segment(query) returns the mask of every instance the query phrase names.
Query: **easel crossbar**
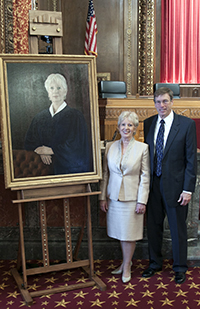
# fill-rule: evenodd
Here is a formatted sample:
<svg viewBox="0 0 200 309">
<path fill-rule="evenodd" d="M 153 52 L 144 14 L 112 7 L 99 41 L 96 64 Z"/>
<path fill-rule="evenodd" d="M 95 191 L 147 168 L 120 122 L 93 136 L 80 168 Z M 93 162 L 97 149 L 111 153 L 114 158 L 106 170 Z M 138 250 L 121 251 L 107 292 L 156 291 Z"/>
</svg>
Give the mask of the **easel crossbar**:
<svg viewBox="0 0 200 309">
<path fill-rule="evenodd" d="M 55 265 L 51 265 L 47 267 L 43 266 L 42 267 L 38 267 L 26 270 L 27 275 L 33 275 L 38 274 L 51 272 L 55 271 L 59 271 L 63 270 L 76 268 L 80 267 L 89 266 L 89 259 L 85 260 L 75 261 L 74 262 L 68 263 L 64 263 Z"/>
</svg>

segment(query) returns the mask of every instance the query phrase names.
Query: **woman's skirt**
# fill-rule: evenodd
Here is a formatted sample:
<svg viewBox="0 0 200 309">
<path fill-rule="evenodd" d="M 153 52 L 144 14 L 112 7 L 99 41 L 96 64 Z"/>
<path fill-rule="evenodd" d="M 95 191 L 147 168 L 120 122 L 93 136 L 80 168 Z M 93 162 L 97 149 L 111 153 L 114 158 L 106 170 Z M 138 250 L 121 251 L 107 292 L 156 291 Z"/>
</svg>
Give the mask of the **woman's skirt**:
<svg viewBox="0 0 200 309">
<path fill-rule="evenodd" d="M 122 241 L 134 241 L 139 240 L 143 238 L 143 232 L 144 214 L 138 214 L 135 212 L 136 206 L 136 201 L 120 201 L 108 200 L 107 224 L 107 232 L 108 236 Z"/>
</svg>

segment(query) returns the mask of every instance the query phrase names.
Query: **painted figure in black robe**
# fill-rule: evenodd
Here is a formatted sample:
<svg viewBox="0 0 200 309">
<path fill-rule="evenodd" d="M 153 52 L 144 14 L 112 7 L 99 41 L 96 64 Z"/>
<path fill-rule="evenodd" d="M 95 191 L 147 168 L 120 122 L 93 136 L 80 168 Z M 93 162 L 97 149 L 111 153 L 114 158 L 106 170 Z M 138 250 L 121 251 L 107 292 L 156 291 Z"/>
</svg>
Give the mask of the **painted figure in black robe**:
<svg viewBox="0 0 200 309">
<path fill-rule="evenodd" d="M 83 114 L 79 111 L 68 106 L 65 100 L 67 92 L 67 84 L 65 78 L 59 74 L 50 74 L 45 82 L 45 87 L 48 93 L 49 98 L 52 103 L 50 107 L 42 111 L 35 116 L 27 132 L 25 139 L 25 149 L 34 151 L 39 155 L 44 164 L 53 164 L 55 175 L 61 174 L 82 173 L 91 171 L 89 146 L 88 141 L 87 126 Z"/>
</svg>

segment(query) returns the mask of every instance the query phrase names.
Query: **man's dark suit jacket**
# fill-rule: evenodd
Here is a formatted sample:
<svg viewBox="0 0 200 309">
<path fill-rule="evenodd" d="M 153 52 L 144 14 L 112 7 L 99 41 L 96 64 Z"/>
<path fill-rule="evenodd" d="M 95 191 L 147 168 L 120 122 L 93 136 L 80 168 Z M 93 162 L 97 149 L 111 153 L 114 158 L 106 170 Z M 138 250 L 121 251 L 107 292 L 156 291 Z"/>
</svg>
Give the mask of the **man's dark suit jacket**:
<svg viewBox="0 0 200 309">
<path fill-rule="evenodd" d="M 191 192 L 194 192 L 196 180 L 197 158 L 196 130 L 195 123 L 193 120 L 184 116 L 174 113 L 174 118 L 168 137 L 164 151 L 162 165 L 162 177 L 164 194 L 169 207 L 175 207 L 180 205 L 177 201 L 183 190 Z M 151 176 L 151 183 L 152 185 L 152 180 L 154 168 L 154 134 L 155 126 L 157 121 L 158 115 L 156 115 L 149 118 L 144 121 L 144 138 L 146 143 L 149 144 L 150 152 Z"/>
</svg>

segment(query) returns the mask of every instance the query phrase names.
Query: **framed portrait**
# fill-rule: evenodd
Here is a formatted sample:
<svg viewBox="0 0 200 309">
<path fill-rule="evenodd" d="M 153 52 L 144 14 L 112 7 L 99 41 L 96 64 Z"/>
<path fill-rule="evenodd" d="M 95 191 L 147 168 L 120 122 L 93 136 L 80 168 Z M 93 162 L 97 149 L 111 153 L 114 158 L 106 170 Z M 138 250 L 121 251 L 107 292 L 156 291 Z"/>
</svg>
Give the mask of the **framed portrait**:
<svg viewBox="0 0 200 309">
<path fill-rule="evenodd" d="M 72 184 L 82 184 L 96 182 L 101 178 L 101 153 L 99 127 L 98 98 L 97 87 L 96 60 L 94 56 L 52 55 L 15 55 L 5 54 L 0 56 L 1 123 L 1 133 L 5 183 L 6 188 L 16 189 L 44 187 Z"/>
</svg>

